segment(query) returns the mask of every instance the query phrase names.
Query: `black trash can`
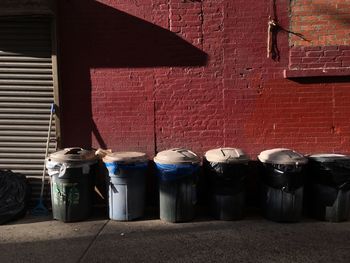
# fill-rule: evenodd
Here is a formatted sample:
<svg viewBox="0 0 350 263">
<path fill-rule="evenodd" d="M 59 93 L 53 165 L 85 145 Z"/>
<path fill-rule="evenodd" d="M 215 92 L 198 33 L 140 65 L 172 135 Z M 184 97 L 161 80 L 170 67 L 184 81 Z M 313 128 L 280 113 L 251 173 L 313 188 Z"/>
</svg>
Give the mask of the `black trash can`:
<svg viewBox="0 0 350 263">
<path fill-rule="evenodd" d="M 53 218 L 65 222 L 71 222 L 84 220 L 88 218 L 92 212 L 93 194 L 95 173 L 97 164 L 97 159 L 94 151 L 91 151 L 80 148 L 67 148 L 54 153 L 52 153 L 46 160 L 46 167 L 51 180 L 51 195 Z"/>
<path fill-rule="evenodd" d="M 305 168 L 308 160 L 301 154 L 289 149 L 281 148 L 262 151 L 258 157 L 259 160 L 262 164 L 262 206 L 264 215 L 267 219 L 279 222 L 299 222 L 302 216 L 303 202 L 303 193 Z"/>
<path fill-rule="evenodd" d="M 340 222 L 349 220 L 350 214 L 350 156 L 338 154 L 316 154 L 308 157 L 309 161 L 308 168 L 306 189 L 305 190 L 305 196 L 306 212 L 314 218 L 331 222 Z"/>
<path fill-rule="evenodd" d="M 195 210 L 195 205 L 197 201 L 196 185 L 197 183 L 197 174 L 199 167 L 200 160 L 198 156 L 189 150 L 180 148 L 176 148 L 174 149 L 166 150 L 158 153 L 154 159 L 159 177 L 159 192 L 160 214 L 160 219 L 169 222 L 184 222 L 192 220 L 194 218 Z"/>
<path fill-rule="evenodd" d="M 241 149 L 231 148 L 219 148 L 205 152 L 204 169 L 209 181 L 209 200 L 211 213 L 216 219 L 225 220 L 237 220 L 243 218 L 245 206 L 245 179 L 247 175 L 249 158 Z"/>
</svg>

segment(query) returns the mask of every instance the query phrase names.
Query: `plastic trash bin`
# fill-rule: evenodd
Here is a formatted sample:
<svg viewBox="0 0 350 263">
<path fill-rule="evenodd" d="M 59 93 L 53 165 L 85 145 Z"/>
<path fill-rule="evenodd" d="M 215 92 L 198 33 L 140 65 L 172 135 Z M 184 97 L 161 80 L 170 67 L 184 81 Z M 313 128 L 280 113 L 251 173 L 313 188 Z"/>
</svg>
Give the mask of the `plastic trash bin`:
<svg viewBox="0 0 350 263">
<path fill-rule="evenodd" d="M 108 181 L 109 211 L 109 216 L 111 220 L 128 221 L 143 217 L 145 208 L 145 180 L 148 164 L 148 159 L 145 153 L 137 152 L 115 152 L 106 155 L 103 159 L 109 173 Z"/>
<path fill-rule="evenodd" d="M 204 168 L 209 180 L 210 206 L 211 211 L 215 218 L 222 220 L 235 220 L 243 218 L 245 206 L 245 179 L 247 175 L 249 158 L 241 149 L 231 148 L 219 148 L 205 152 Z"/>
<path fill-rule="evenodd" d="M 289 149 L 281 148 L 262 151 L 258 157 L 259 160 L 262 164 L 262 206 L 265 218 L 280 222 L 295 222 L 300 221 L 302 215 L 303 203 L 303 192 L 304 180 L 305 166 L 308 160 L 301 154 Z"/>
<path fill-rule="evenodd" d="M 183 222 L 192 220 L 195 212 L 194 210 L 197 199 L 196 187 L 197 179 L 197 172 L 199 168 L 200 159 L 196 154 L 189 150 L 180 148 L 173 149 L 167 150 L 158 153 L 154 159 L 159 177 L 159 190 L 160 212 L 160 219 L 169 222 Z"/>
<path fill-rule="evenodd" d="M 308 157 L 309 160 L 307 178 L 307 182 L 305 191 L 306 205 L 307 211 L 312 217 L 323 220 L 333 222 L 337 222 L 349 220 L 350 214 L 350 157 L 345 155 L 337 154 L 316 154 Z"/>
<path fill-rule="evenodd" d="M 76 147 L 74 148 L 67 148 L 51 154 L 49 156 L 46 160 L 46 167 L 51 180 L 51 194 L 53 218 L 65 222 L 81 221 L 88 218 L 92 211 L 92 206 L 94 182 L 97 160 L 94 151 L 91 151 Z"/>
</svg>

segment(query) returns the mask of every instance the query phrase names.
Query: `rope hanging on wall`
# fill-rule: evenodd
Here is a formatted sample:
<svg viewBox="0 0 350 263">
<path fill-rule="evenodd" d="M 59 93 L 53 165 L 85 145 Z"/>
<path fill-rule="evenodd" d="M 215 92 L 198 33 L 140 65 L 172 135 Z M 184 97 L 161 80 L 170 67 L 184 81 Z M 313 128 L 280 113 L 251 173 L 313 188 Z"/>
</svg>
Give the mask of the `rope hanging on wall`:
<svg viewBox="0 0 350 263">
<path fill-rule="evenodd" d="M 274 34 L 276 33 L 277 29 L 278 26 L 276 21 L 273 18 L 272 20 L 270 15 L 269 17 L 268 26 L 268 30 L 267 47 L 267 58 L 269 58 L 272 56 L 270 55 L 275 56 L 272 54 L 271 54 L 273 51 L 273 47 L 274 43 L 273 42 Z"/>
<path fill-rule="evenodd" d="M 279 59 L 279 52 L 277 44 L 277 35 L 279 30 L 281 29 L 278 23 L 277 11 L 276 0 L 271 0 L 271 4 L 272 18 L 270 15 L 268 20 L 268 24 L 267 51 L 267 58 L 271 58 L 278 61 Z"/>
<path fill-rule="evenodd" d="M 280 53 L 278 47 L 277 38 L 278 32 L 283 31 L 289 34 L 292 34 L 304 40 L 305 41 L 310 42 L 310 40 L 306 39 L 303 34 L 291 31 L 280 26 L 279 23 L 277 15 L 277 11 L 276 0 L 271 0 L 272 2 L 271 7 L 272 5 L 272 10 L 273 16 L 269 16 L 268 23 L 268 27 L 267 34 L 268 32 L 267 41 L 267 58 L 271 58 L 274 60 L 279 61 L 280 57 Z"/>
</svg>

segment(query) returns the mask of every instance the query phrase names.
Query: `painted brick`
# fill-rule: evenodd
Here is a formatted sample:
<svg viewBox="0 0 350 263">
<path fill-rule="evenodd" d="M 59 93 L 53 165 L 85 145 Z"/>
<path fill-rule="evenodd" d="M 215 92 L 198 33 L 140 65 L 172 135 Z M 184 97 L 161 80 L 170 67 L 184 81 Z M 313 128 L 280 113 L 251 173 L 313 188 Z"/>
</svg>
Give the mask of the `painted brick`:
<svg viewBox="0 0 350 263">
<path fill-rule="evenodd" d="M 327 67 L 341 67 L 342 66 L 341 62 L 326 62 L 325 65 Z"/>
<path fill-rule="evenodd" d="M 291 31 L 301 34 L 309 41 L 304 40 L 294 35 L 291 38 L 291 45 L 298 46 L 325 46 L 348 45 L 350 44 L 349 36 L 350 30 L 347 22 L 350 18 L 350 2 L 342 0 L 324 1 L 326 0 L 316 0 L 308 1 L 297 0 L 293 1 L 290 1 L 291 5 Z"/>
<path fill-rule="evenodd" d="M 335 51 L 328 50 L 324 51 L 325 58 L 326 57 L 334 57 L 342 55 L 342 52 L 340 51 Z"/>
<path fill-rule="evenodd" d="M 302 63 L 308 64 L 309 63 L 314 63 L 319 61 L 319 58 L 317 57 L 305 57 L 303 58 L 302 59 Z"/>
<path fill-rule="evenodd" d="M 309 57 L 320 57 L 324 55 L 324 52 L 322 51 L 308 51 L 310 52 L 306 52 L 306 56 Z"/>
<path fill-rule="evenodd" d="M 321 51 L 322 49 L 322 47 L 320 46 L 304 46 L 306 47 L 302 47 L 302 48 L 305 52 L 312 51 Z"/>
<path fill-rule="evenodd" d="M 291 37 L 297 44 L 292 47 L 288 34 L 280 32 L 277 39 L 281 57 L 279 63 L 266 58 L 266 23 L 271 10 L 269 1 L 244 0 L 211 0 L 194 2 L 180 0 L 90 1 L 58 1 L 58 22 L 61 92 L 61 110 L 63 146 L 105 147 L 115 150 L 134 150 L 145 151 L 151 157 L 158 151 L 174 147 L 187 147 L 201 154 L 211 148 L 224 146 L 241 147 L 253 158 L 262 150 L 275 147 L 289 147 L 307 154 L 324 151 L 350 153 L 350 126 L 348 120 L 350 112 L 350 90 L 343 77 L 325 82 L 318 78 L 296 81 L 283 78 L 283 71 L 289 67 L 302 71 L 305 77 L 330 72 L 335 76 L 349 73 L 349 63 L 347 59 L 336 61 L 335 58 L 349 58 L 347 42 L 329 44 L 317 43 L 318 32 L 311 34 L 307 29 L 315 29 L 314 24 L 318 23 L 326 31 L 328 17 L 315 15 L 309 1 L 276 1 L 280 26 L 305 34 L 306 38 L 314 37 L 310 43 Z M 291 28 L 289 22 L 289 2 L 297 15 L 291 15 Z M 345 67 L 340 70 L 323 70 L 325 66 Z M 296 30 L 297 23 L 308 23 L 302 31 Z M 342 10 L 347 8 L 348 2 L 332 1 L 342 5 Z M 346 30 L 340 24 L 337 35 L 342 35 Z M 327 35 L 323 35 L 327 41 L 335 41 Z M 330 57 L 323 54 L 336 51 Z"/>
<path fill-rule="evenodd" d="M 343 56 L 339 59 L 341 59 L 341 61 L 345 62 L 349 62 L 350 60 L 350 56 Z"/>
<path fill-rule="evenodd" d="M 328 67 L 335 68 L 335 67 L 340 69 L 343 67 L 347 67 L 347 62 L 349 61 L 348 50 L 343 49 L 342 51 L 339 46 L 320 46 L 318 47 L 312 47 L 316 49 L 311 51 L 310 50 L 310 47 L 300 47 L 294 48 L 293 46 L 290 50 L 289 67 L 291 69 L 309 69 L 326 68 Z M 300 56 L 301 49 L 305 52 L 301 58 Z M 310 51 L 305 51 L 305 50 L 309 50 Z"/>
</svg>

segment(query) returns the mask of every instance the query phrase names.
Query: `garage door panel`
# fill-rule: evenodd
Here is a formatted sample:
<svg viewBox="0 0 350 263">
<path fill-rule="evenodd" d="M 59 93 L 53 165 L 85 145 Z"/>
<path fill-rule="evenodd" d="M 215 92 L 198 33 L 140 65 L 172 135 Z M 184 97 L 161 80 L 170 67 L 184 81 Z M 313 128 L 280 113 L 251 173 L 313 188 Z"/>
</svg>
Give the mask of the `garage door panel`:
<svg viewBox="0 0 350 263">
<path fill-rule="evenodd" d="M 44 17 L 16 17 L 11 18 L 0 18 L 0 169 L 9 169 L 26 175 L 31 180 L 34 200 L 39 197 L 41 177 L 43 168 L 48 126 L 50 115 L 50 107 L 54 100 L 54 83 L 52 54 L 51 19 Z M 55 132 L 55 120 L 53 122 L 49 151 L 54 151 L 56 147 Z"/>
</svg>

